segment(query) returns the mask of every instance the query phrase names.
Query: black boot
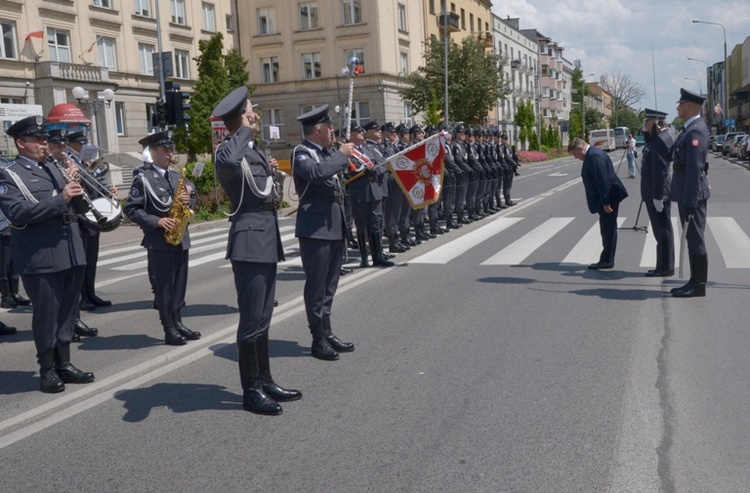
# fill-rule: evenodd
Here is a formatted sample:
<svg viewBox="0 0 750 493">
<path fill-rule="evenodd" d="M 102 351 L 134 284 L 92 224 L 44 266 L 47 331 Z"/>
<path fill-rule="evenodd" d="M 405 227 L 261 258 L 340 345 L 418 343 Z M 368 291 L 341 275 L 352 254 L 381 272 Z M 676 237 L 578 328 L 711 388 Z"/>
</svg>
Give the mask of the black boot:
<svg viewBox="0 0 750 493">
<path fill-rule="evenodd" d="M 680 298 L 699 297 L 704 297 L 707 277 L 707 255 L 693 255 L 691 258 L 691 280 L 689 284 L 678 290 L 672 293 L 672 296 Z"/>
<path fill-rule="evenodd" d="M 176 330 L 172 316 L 165 315 L 160 313 L 161 321 L 165 335 L 165 344 L 170 345 L 177 346 L 186 345 L 186 338 Z"/>
<path fill-rule="evenodd" d="M 174 326 L 175 330 L 187 340 L 197 340 L 201 338 L 201 333 L 190 329 L 185 326 L 182 322 L 180 311 L 176 311 L 173 315 Z"/>
<path fill-rule="evenodd" d="M 0 335 L 11 335 L 15 334 L 17 331 L 16 327 L 9 326 L 4 323 L 0 320 Z"/>
<path fill-rule="evenodd" d="M 13 299 L 17 305 L 26 306 L 31 304 L 30 300 L 27 299 L 19 294 L 19 278 L 10 277 L 9 280 L 10 295 Z"/>
<path fill-rule="evenodd" d="M 67 383 L 82 384 L 94 382 L 95 377 L 92 372 L 85 372 L 75 367 L 70 361 L 70 346 L 57 346 L 54 351 L 55 359 L 55 369 L 57 374 L 62 382 Z"/>
<path fill-rule="evenodd" d="M 79 336 L 90 337 L 96 337 L 98 334 L 98 328 L 90 327 L 81 320 L 76 318 L 73 330 L 75 334 Z"/>
<path fill-rule="evenodd" d="M 257 341 L 250 342 L 238 342 L 237 345 L 239 369 L 243 394 L 243 408 L 248 411 L 256 414 L 267 415 L 280 415 L 284 412 L 279 404 L 265 393 L 260 376 L 259 361 L 257 351 Z"/>
<path fill-rule="evenodd" d="M 50 352 L 40 353 L 36 355 L 40 366 L 40 387 L 42 392 L 47 393 L 58 393 L 65 390 L 65 385 L 55 370 L 54 354 L 51 350 Z"/>
<path fill-rule="evenodd" d="M 0 296 L 1 294 L 0 303 L 0 307 L 10 309 L 14 308 L 18 305 L 15 300 L 10 293 L 9 282 L 7 278 L 0 281 Z"/>
<path fill-rule="evenodd" d="M 358 243 L 361 260 L 360 261 L 360 267 L 369 267 L 367 248 L 366 240 L 364 234 L 357 233 L 357 237 Z"/>
<path fill-rule="evenodd" d="M 694 280 L 694 276 L 696 271 L 694 263 L 694 256 L 689 254 L 688 255 L 689 264 L 690 272 L 690 277 L 687 283 L 680 287 L 672 288 L 670 292 L 673 296 L 677 296 L 677 292 L 678 293 L 686 291 L 691 291 L 693 288 Z"/>
<path fill-rule="evenodd" d="M 369 240 L 371 248 L 371 252 L 374 266 L 389 267 L 395 264 L 387 258 L 383 252 L 382 247 L 381 240 L 378 234 L 371 232 L 369 236 Z"/>
<path fill-rule="evenodd" d="M 399 242 L 397 240 L 395 237 L 389 237 L 388 240 L 389 248 L 389 252 L 392 253 L 402 253 L 406 251 L 406 247 Z"/>
<path fill-rule="evenodd" d="M 320 321 L 315 324 L 309 326 L 312 336 L 312 341 L 311 352 L 312 356 L 318 359 L 330 361 L 334 361 L 339 359 L 339 355 L 337 351 L 331 347 L 326 338 L 323 323 L 324 322 Z"/>
<path fill-rule="evenodd" d="M 266 332 L 256 338 L 256 352 L 258 359 L 259 372 L 263 390 L 270 398 L 278 402 L 282 402 L 298 400 L 302 398 L 302 392 L 292 389 L 285 389 L 275 383 L 271 375 L 269 352 L 269 343 L 268 332 Z"/>
<path fill-rule="evenodd" d="M 352 343 L 342 341 L 336 336 L 332 332 L 330 317 L 325 317 L 322 321 L 324 333 L 327 341 L 331 347 L 335 350 L 339 352 L 350 352 L 354 351 L 354 344 Z"/>
</svg>

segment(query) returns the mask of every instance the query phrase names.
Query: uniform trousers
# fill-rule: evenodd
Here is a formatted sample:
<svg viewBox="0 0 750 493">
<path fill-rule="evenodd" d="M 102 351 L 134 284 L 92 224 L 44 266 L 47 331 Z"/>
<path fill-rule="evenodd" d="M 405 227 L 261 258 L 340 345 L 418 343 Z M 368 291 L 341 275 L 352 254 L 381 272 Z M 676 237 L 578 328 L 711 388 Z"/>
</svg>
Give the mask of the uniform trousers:
<svg viewBox="0 0 750 493">
<path fill-rule="evenodd" d="M 189 250 L 176 249 L 172 250 L 164 250 L 148 249 L 148 272 L 153 284 L 155 298 L 162 323 L 172 321 L 172 315 L 184 307 L 188 276 Z"/>
<path fill-rule="evenodd" d="M 90 300 L 95 294 L 95 282 L 100 245 L 100 232 L 82 226 L 80 227 L 84 249 L 86 253 L 86 265 L 82 288 L 82 298 Z"/>
<path fill-rule="evenodd" d="M 268 263 L 246 262 L 232 260 L 231 262 L 237 295 L 237 299 L 240 315 L 237 336 L 237 343 L 250 343 L 254 341 L 261 335 L 269 331 L 274 306 L 275 290 L 277 267 L 277 263 Z"/>
<path fill-rule="evenodd" d="M 689 255 L 707 255 L 705 243 L 705 229 L 707 209 L 707 201 L 703 200 L 699 200 L 696 207 L 690 224 L 686 224 L 688 217 L 686 210 L 681 203 L 677 206 L 681 222 L 683 227 L 683 232 L 687 228 L 686 238 Z"/>
<path fill-rule="evenodd" d="M 71 343 L 74 323 L 77 317 L 80 298 L 80 289 L 85 267 L 79 266 L 57 272 L 41 274 L 23 274 L 21 278 L 25 289 L 32 303 L 33 308 L 32 321 L 32 331 L 37 353 L 41 354 L 53 351 L 58 346 L 67 346 Z"/>
<path fill-rule="evenodd" d="M 671 219 L 671 204 L 668 200 L 663 202 L 664 206 L 662 212 L 658 212 L 655 208 L 652 200 L 644 200 L 649 217 L 652 231 L 657 243 L 656 250 L 656 263 L 655 270 L 660 271 L 669 271 L 674 270 L 675 263 L 674 234 Z"/>
<path fill-rule="evenodd" d="M 356 228 L 358 234 L 374 233 L 379 235 L 382 230 L 383 212 L 383 200 L 375 200 L 370 202 L 356 202 L 352 204 L 354 220 Z"/>
<path fill-rule="evenodd" d="M 619 204 L 610 204 L 613 210 L 611 213 L 599 212 L 599 224 L 603 247 L 599 262 L 602 263 L 614 264 L 617 241 L 617 223 Z"/>
<path fill-rule="evenodd" d="M 333 300 L 337 289 L 340 276 L 345 244 L 344 240 L 327 240 L 299 237 L 301 262 L 306 276 L 303 292 L 308 325 L 317 325 L 325 318 L 330 317 Z"/>
</svg>

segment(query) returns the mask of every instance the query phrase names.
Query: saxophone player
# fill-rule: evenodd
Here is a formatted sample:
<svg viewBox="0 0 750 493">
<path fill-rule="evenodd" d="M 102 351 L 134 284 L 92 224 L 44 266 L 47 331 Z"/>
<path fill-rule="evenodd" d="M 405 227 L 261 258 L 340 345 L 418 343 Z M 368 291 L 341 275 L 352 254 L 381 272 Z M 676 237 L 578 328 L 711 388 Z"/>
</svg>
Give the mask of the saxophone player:
<svg viewBox="0 0 750 493">
<path fill-rule="evenodd" d="M 181 310 L 184 305 L 187 285 L 190 238 L 187 229 L 177 245 L 167 243 L 165 233 L 179 227 L 179 221 L 169 216 L 175 200 L 187 206 L 192 206 L 195 199 L 195 186 L 191 183 L 186 183 L 184 193 L 175 194 L 181 178 L 179 173 L 168 169 L 172 162 L 175 144 L 172 140 L 172 131 L 162 131 L 148 136 L 138 141 L 142 145 L 150 147 L 153 162 L 141 173 L 135 176 L 124 210 L 125 214 L 144 231 L 142 246 L 147 249 L 148 275 L 154 289 L 156 302 L 167 345 L 185 345 L 187 340 L 196 340 L 201 337 L 201 333 L 189 329 L 182 323 Z"/>
</svg>

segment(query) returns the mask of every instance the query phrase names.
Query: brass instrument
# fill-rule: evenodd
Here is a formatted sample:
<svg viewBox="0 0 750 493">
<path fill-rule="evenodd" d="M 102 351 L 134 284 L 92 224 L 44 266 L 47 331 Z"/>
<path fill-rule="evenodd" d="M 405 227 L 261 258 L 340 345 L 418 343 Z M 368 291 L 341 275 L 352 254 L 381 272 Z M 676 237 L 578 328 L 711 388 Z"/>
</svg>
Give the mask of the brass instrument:
<svg viewBox="0 0 750 493">
<path fill-rule="evenodd" d="M 82 196 L 77 196 L 72 198 L 71 202 L 77 214 L 85 214 L 91 211 L 98 225 L 104 224 L 107 220 L 97 209 L 84 189 Z M 63 159 L 66 161 L 65 165 L 52 156 L 49 152 L 45 152 L 45 159 L 51 156 L 54 164 L 62 175 L 65 182 L 67 183 L 78 182 L 69 175 L 66 165 L 70 165 L 70 161 L 66 155 Z"/>
<path fill-rule="evenodd" d="M 271 166 L 271 161 L 272 157 L 270 151 L 270 141 L 264 140 L 264 153 L 267 163 L 270 168 L 274 185 L 273 184 L 275 197 L 278 201 L 278 208 L 280 208 L 284 198 L 284 191 L 283 189 L 284 181 L 289 175 L 275 167 Z"/>
<path fill-rule="evenodd" d="M 171 207 L 169 211 L 168 217 L 176 221 L 176 226 L 172 229 L 165 231 L 165 241 L 169 244 L 175 246 L 179 245 L 182 241 L 187 227 L 190 220 L 196 213 L 181 201 L 180 196 L 186 192 L 186 185 L 185 168 L 180 169 L 180 176 L 174 191 L 173 200 Z M 172 163 L 176 164 L 174 159 Z"/>
</svg>

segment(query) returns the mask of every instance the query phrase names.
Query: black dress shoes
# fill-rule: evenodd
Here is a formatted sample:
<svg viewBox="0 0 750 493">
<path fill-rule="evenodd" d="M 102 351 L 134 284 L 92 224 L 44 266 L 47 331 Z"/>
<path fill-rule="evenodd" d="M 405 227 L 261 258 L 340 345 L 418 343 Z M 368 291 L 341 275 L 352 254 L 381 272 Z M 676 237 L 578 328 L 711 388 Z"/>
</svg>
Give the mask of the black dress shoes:
<svg viewBox="0 0 750 493">
<path fill-rule="evenodd" d="M 679 289 L 671 293 L 673 297 L 681 298 L 702 297 L 706 296 L 705 286 L 705 282 L 692 282 L 694 283 L 685 286 L 684 289 Z"/>
<path fill-rule="evenodd" d="M 17 303 L 11 295 L 6 295 L 8 296 L 3 296 L 0 300 L 0 307 L 10 309 L 15 308 L 19 305 Z"/>
<path fill-rule="evenodd" d="M 245 410 L 253 413 L 262 415 L 277 416 L 282 414 L 283 410 L 277 402 L 265 393 L 264 389 L 258 384 L 258 387 L 251 387 L 244 391 L 243 396 L 243 407 Z"/>
<path fill-rule="evenodd" d="M 93 303 L 86 299 L 81 299 L 80 304 L 79 306 L 80 310 L 87 311 L 93 310 L 95 307 Z"/>
<path fill-rule="evenodd" d="M 18 306 L 27 306 L 31 304 L 31 301 L 29 300 L 17 293 L 12 293 L 10 296 Z"/>
<path fill-rule="evenodd" d="M 112 305 L 112 302 L 109 300 L 105 300 L 97 296 L 90 296 L 89 301 L 96 307 L 107 307 Z"/>
<path fill-rule="evenodd" d="M 589 269 L 598 270 L 611 269 L 615 266 L 614 265 L 613 263 L 609 263 L 600 262 L 592 264 L 591 263 L 588 267 Z"/>
<path fill-rule="evenodd" d="M 47 393 L 58 393 L 65 390 L 65 385 L 58 375 L 54 368 L 48 368 L 40 371 L 40 387 L 42 392 Z"/>
<path fill-rule="evenodd" d="M 0 335 L 12 335 L 16 333 L 17 331 L 15 327 L 8 326 L 2 322 L 0 322 Z"/>
<path fill-rule="evenodd" d="M 72 363 L 69 362 L 56 368 L 56 372 L 62 382 L 66 383 L 81 384 L 89 383 L 94 381 L 95 377 L 92 372 L 85 372 L 75 367 Z"/>
<path fill-rule="evenodd" d="M 182 335 L 173 327 L 168 327 L 164 329 L 165 335 L 165 343 L 168 345 L 177 346 L 186 345 L 186 338 Z"/>
<path fill-rule="evenodd" d="M 326 337 L 326 339 L 329 344 L 335 351 L 342 352 L 350 352 L 354 351 L 354 345 L 355 344 L 341 341 L 336 335 L 331 335 Z"/>
<path fill-rule="evenodd" d="M 285 402 L 298 400 L 302 398 L 302 394 L 300 391 L 292 389 L 284 389 L 274 382 L 263 384 L 262 387 L 267 396 L 278 402 Z"/>
<path fill-rule="evenodd" d="M 645 275 L 647 277 L 670 277 L 674 275 L 674 270 L 658 270 L 654 269 L 646 272 Z"/>
<path fill-rule="evenodd" d="M 185 326 L 182 322 L 175 322 L 175 328 L 178 333 L 188 340 L 197 340 L 201 338 L 201 333 L 190 329 Z"/>
<path fill-rule="evenodd" d="M 74 333 L 80 336 L 89 337 L 96 337 L 98 334 L 98 328 L 90 327 L 83 322 L 79 319 L 76 319 L 74 326 Z"/>
<path fill-rule="evenodd" d="M 333 349 L 327 339 L 323 338 L 324 339 L 313 339 L 311 349 L 311 353 L 313 357 L 321 360 L 331 361 L 335 361 L 339 359 L 339 355 L 337 351 Z"/>
</svg>

